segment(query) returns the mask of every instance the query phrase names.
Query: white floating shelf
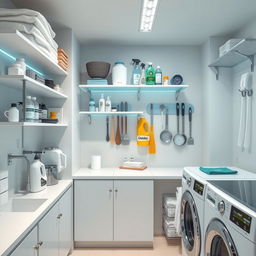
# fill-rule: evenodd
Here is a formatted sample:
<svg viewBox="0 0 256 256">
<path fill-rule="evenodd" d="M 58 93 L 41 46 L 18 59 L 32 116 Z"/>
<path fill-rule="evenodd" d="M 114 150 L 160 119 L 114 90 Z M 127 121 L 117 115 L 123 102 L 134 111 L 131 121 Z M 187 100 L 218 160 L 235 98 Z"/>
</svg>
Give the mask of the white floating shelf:
<svg viewBox="0 0 256 256">
<path fill-rule="evenodd" d="M 94 112 L 84 111 L 80 111 L 79 114 L 82 115 L 100 116 L 112 116 L 116 115 L 131 116 L 137 116 L 139 114 L 143 114 L 143 111 L 135 111 L 119 112 L 121 111 L 115 112 Z"/>
<path fill-rule="evenodd" d="M 32 95 L 33 96 L 39 96 L 49 98 L 63 99 L 67 99 L 68 97 L 64 94 L 53 89 L 33 79 L 27 76 L 20 75 L 14 76 L 16 75 L 0 75 L 0 87 L 2 86 L 6 86 L 12 88 L 22 90 L 23 81 L 27 82 L 26 83 L 26 91 L 27 93 Z"/>
<path fill-rule="evenodd" d="M 56 123 L 58 124 L 44 123 L 36 123 L 30 122 L 32 123 L 28 122 L 0 122 L 0 127 L 3 126 L 15 126 L 32 127 L 65 127 L 69 126 L 66 124 L 62 124 Z"/>
<path fill-rule="evenodd" d="M 246 60 L 250 60 L 251 64 L 251 69 L 253 72 L 254 60 L 254 56 L 256 53 L 256 39 L 244 39 L 240 41 L 240 42 L 230 49 L 231 50 L 219 58 L 209 65 L 210 68 L 213 68 L 216 74 L 217 80 L 218 78 L 219 72 L 219 68 L 224 67 L 232 67 Z"/>
<path fill-rule="evenodd" d="M 0 47 L 4 50 L 16 57 L 23 57 L 27 60 L 28 64 L 31 64 L 37 67 L 45 73 L 45 75 L 49 74 L 66 76 L 68 73 L 38 48 L 28 39 L 24 35 L 15 29 L 14 31 L 2 32 L 0 34 Z"/>
</svg>

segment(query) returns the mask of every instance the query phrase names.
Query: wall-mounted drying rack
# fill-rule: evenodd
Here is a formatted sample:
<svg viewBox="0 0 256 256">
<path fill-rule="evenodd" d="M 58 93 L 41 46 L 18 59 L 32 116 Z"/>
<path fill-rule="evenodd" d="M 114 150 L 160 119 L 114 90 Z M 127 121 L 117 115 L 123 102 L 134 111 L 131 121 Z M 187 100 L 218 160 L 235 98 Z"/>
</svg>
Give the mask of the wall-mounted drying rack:
<svg viewBox="0 0 256 256">
<path fill-rule="evenodd" d="M 153 104 L 153 115 L 159 115 L 166 114 L 166 110 L 168 109 L 168 114 L 171 115 L 176 115 L 176 103 L 167 104 L 163 103 L 159 104 Z M 192 114 L 194 111 L 194 106 L 191 104 L 189 104 L 185 103 L 185 115 L 188 115 L 188 111 L 191 106 L 192 109 Z M 152 104 L 148 104 L 146 110 L 148 114 L 151 114 L 151 109 L 150 105 Z"/>
<path fill-rule="evenodd" d="M 227 53 L 220 57 L 208 66 L 215 72 L 217 81 L 219 78 L 219 69 L 221 68 L 232 67 L 246 60 L 250 60 L 251 72 L 255 71 L 254 70 L 254 65 L 255 61 L 254 60 L 254 56 L 256 53 L 256 39 L 243 39 L 237 44 L 233 47 Z"/>
<path fill-rule="evenodd" d="M 137 100 L 140 100 L 143 93 L 174 93 L 176 97 L 176 100 L 178 100 L 180 93 L 190 86 L 188 85 L 79 85 L 79 88 L 87 93 L 91 96 L 93 94 L 98 93 L 109 93 L 107 94 L 114 93 L 136 93 L 137 95 Z"/>
</svg>

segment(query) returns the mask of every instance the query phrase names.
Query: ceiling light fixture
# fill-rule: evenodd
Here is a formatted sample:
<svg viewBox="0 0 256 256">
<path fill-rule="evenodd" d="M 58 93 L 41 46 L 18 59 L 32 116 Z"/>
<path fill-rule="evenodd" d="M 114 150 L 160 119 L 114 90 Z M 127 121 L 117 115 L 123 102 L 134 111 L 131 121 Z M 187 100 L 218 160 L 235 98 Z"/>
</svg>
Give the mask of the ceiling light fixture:
<svg viewBox="0 0 256 256">
<path fill-rule="evenodd" d="M 140 32 L 151 32 L 153 24 L 155 18 L 156 10 L 158 4 L 158 0 L 143 0 L 143 3 L 141 15 Z"/>
</svg>

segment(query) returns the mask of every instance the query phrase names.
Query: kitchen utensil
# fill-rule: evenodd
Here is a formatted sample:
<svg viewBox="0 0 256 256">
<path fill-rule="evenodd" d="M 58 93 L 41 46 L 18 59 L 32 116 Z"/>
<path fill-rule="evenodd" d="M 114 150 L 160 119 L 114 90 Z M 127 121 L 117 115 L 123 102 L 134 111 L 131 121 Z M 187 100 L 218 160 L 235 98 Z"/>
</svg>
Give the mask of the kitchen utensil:
<svg viewBox="0 0 256 256">
<path fill-rule="evenodd" d="M 164 115 L 165 105 L 163 104 L 160 105 L 161 114 L 162 126 L 162 131 L 164 128 Z"/>
<path fill-rule="evenodd" d="M 33 192 L 38 192 L 46 188 L 47 184 L 47 178 L 46 173 L 45 166 L 40 160 L 40 159 L 39 155 L 36 154 L 34 158 L 34 160 L 30 165 L 30 177 L 29 175 L 30 181 L 30 191 Z"/>
<path fill-rule="evenodd" d="M 124 118 L 122 114 L 121 119 L 121 144 L 123 144 L 124 134 Z M 121 111 L 122 113 L 124 110 L 124 102 L 121 102 L 121 107 L 120 105 Z"/>
<path fill-rule="evenodd" d="M 116 145 L 120 145 L 121 143 L 121 139 L 120 124 L 120 118 L 118 114 L 117 119 L 117 126 L 116 135 L 115 139 Z M 119 105 L 117 108 L 119 112 Z"/>
<path fill-rule="evenodd" d="M 192 136 L 192 109 L 193 108 L 189 107 L 189 137 L 187 143 L 189 145 L 194 145 L 194 138 Z"/>
<path fill-rule="evenodd" d="M 46 171 L 47 181 L 47 186 L 50 186 L 58 184 L 57 173 L 57 166 L 55 165 L 46 165 L 45 167 Z"/>
<path fill-rule="evenodd" d="M 86 67 L 88 75 L 92 78 L 104 79 L 108 76 L 110 68 L 110 63 L 104 62 L 100 62 L 94 61 L 96 62 L 90 62 L 86 63 Z"/>
<path fill-rule="evenodd" d="M 168 123 L 168 118 L 169 120 L 168 113 L 168 108 L 166 108 L 166 119 L 165 130 L 162 131 L 160 135 L 160 139 L 162 142 L 162 143 L 166 144 L 170 144 L 172 140 L 172 135 L 170 131 L 169 132 Z"/>
<path fill-rule="evenodd" d="M 149 154 L 155 154 L 156 152 L 156 147 L 154 133 L 154 127 L 153 112 L 153 105 L 151 102 L 150 107 L 150 113 L 151 117 L 150 124 L 150 136 L 149 140 L 150 138 L 149 143 Z"/>
<path fill-rule="evenodd" d="M 125 131 L 122 142 L 123 145 L 129 145 L 130 143 L 130 139 L 127 131 L 127 127 L 128 119 L 126 115 L 125 118 Z M 129 103 L 125 102 L 125 112 L 129 111 L 128 110 L 128 104 Z"/>
<path fill-rule="evenodd" d="M 110 138 L 110 144 L 114 145 L 115 143 L 115 118 L 116 117 L 112 116 L 111 123 Z"/>
<path fill-rule="evenodd" d="M 109 134 L 109 117 L 107 117 L 106 120 L 106 130 L 107 128 L 106 135 L 106 140 L 108 143 L 110 139 Z"/>
<path fill-rule="evenodd" d="M 179 127 L 179 120 L 180 108 L 180 104 L 178 103 L 176 103 L 176 108 L 177 124 L 177 133 L 174 137 L 173 140 L 175 145 L 180 146 L 184 145 L 185 141 L 185 140 L 184 136 L 180 134 Z"/>
<path fill-rule="evenodd" d="M 186 143 L 187 139 L 186 135 L 185 134 L 185 105 L 183 102 L 181 105 L 182 119 L 182 134 L 185 140 L 184 145 Z"/>
</svg>

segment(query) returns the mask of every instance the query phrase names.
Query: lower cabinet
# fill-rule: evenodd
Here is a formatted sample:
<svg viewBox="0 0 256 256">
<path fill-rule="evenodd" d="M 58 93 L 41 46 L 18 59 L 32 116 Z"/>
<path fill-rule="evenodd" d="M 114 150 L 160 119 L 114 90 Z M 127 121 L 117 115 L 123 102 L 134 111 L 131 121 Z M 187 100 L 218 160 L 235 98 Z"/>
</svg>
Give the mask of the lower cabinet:
<svg viewBox="0 0 256 256">
<path fill-rule="evenodd" d="M 49 211 L 39 222 L 34 228 L 13 252 L 10 256 L 67 256 L 72 246 L 72 189 L 70 188 Z"/>
<path fill-rule="evenodd" d="M 74 196 L 74 238 L 75 242 L 153 242 L 153 200 L 154 196 L 153 191 L 153 180 L 79 180 L 75 181 Z"/>
</svg>

